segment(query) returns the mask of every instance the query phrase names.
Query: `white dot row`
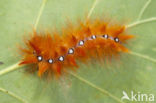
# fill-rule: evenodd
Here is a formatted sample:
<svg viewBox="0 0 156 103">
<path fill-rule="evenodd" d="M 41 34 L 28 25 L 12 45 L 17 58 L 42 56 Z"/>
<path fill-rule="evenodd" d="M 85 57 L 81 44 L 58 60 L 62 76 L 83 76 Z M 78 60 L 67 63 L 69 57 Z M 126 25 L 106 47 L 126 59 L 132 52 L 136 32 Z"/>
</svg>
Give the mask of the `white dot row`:
<svg viewBox="0 0 156 103">
<path fill-rule="evenodd" d="M 64 56 L 61 56 L 57 59 L 59 60 L 49 59 L 48 58 L 48 63 L 52 64 L 53 63 L 56 61 L 62 61 L 60 62 L 64 61 L 65 56 L 71 54 L 74 54 L 74 49 L 80 46 L 83 46 L 86 41 L 89 40 L 93 40 L 97 38 L 97 37 L 101 37 L 106 39 L 110 39 L 113 40 L 118 43 L 119 41 L 120 43 L 119 38 L 115 37 L 117 38 L 110 37 L 106 34 L 105 34 L 101 36 L 100 35 L 96 36 L 97 35 L 92 35 L 92 36 L 83 40 L 80 40 L 76 46 L 71 48 L 69 48 L 68 52 L 69 53 L 64 55 Z M 37 60 L 40 62 L 41 61 L 43 61 L 43 57 L 41 56 L 37 56 Z"/>
</svg>

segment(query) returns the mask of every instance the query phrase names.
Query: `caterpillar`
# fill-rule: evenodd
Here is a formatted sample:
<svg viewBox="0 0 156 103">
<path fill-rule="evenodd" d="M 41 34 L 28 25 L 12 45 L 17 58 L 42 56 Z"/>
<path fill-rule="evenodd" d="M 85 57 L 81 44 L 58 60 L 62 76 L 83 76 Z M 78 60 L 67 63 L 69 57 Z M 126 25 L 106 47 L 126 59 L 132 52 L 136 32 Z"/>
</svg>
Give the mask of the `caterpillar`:
<svg viewBox="0 0 156 103">
<path fill-rule="evenodd" d="M 56 31 L 51 32 L 53 33 L 46 32 L 38 33 L 34 29 L 34 31 L 28 40 L 25 41 L 26 46 L 27 47 L 19 49 L 23 52 L 23 57 L 20 63 L 20 65 L 33 64 L 37 66 L 38 66 L 38 76 L 41 77 L 46 74 L 51 75 L 55 75 L 58 77 L 60 77 L 62 73 L 70 68 L 78 68 L 78 66 L 77 62 L 79 61 L 83 63 L 86 63 L 89 59 L 94 58 L 98 60 L 101 59 L 105 59 L 103 60 L 117 56 L 122 52 L 128 52 L 128 50 L 124 45 L 129 39 L 133 38 L 133 35 L 131 35 L 127 34 L 125 26 L 119 25 L 111 25 L 103 20 L 97 19 L 93 19 L 95 20 L 87 20 L 87 22 L 80 21 L 75 25 L 71 24 L 73 23 L 68 23 L 68 25 L 62 29 L 61 33 Z"/>
</svg>

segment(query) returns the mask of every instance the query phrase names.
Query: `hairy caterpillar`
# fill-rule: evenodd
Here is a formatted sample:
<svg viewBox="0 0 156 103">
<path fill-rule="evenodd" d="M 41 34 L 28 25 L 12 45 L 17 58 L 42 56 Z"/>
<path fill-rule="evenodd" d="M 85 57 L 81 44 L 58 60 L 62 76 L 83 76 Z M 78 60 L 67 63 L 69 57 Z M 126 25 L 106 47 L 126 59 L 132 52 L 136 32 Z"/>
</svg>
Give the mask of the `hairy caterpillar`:
<svg viewBox="0 0 156 103">
<path fill-rule="evenodd" d="M 9 90 L 15 94 L 14 98 L 18 96 L 23 99 L 27 102 L 33 102 L 31 103 L 40 102 L 57 102 L 61 103 L 66 102 L 99 102 L 118 102 L 122 103 L 121 99 L 123 90 L 129 93 L 133 90 L 153 93 L 153 87 L 155 80 L 153 79 L 154 67 L 153 63 L 151 61 L 155 59 L 150 58 L 151 53 L 150 50 L 155 42 L 153 35 L 156 32 L 151 28 L 155 25 L 154 23 L 150 24 L 148 20 L 153 20 L 153 18 L 146 18 L 154 15 L 151 11 L 152 7 L 154 10 L 154 1 L 151 0 L 152 4 L 147 11 L 145 9 L 139 12 L 144 3 L 150 1 L 150 0 L 139 2 L 141 1 L 124 1 L 120 0 L 114 1 L 113 0 L 109 1 L 102 0 L 96 5 L 95 9 L 95 14 L 93 14 L 93 18 L 97 18 L 97 14 L 101 12 L 107 15 L 102 15 L 99 17 L 110 16 L 106 14 L 112 14 L 112 17 L 116 19 L 121 17 L 123 22 L 123 19 L 131 19 L 132 22 L 126 23 L 123 33 L 128 34 L 127 29 L 131 31 L 130 33 L 136 34 L 139 38 L 138 37 L 135 44 L 134 42 L 131 49 L 118 37 L 119 42 L 114 42 L 114 43 L 123 45 L 127 48 L 129 48 L 129 53 L 125 53 L 119 52 L 117 54 L 107 55 L 105 54 L 112 54 L 110 53 L 102 52 L 102 48 L 101 49 L 97 49 L 89 50 L 85 48 L 86 52 L 87 57 L 83 58 L 79 58 L 75 57 L 76 63 L 79 66 L 79 62 L 85 64 L 89 63 L 89 66 L 86 67 L 80 66 L 80 69 L 76 73 L 68 72 L 72 76 L 69 81 L 65 80 L 59 81 L 60 87 L 55 80 L 47 89 L 47 83 L 44 85 L 40 84 L 43 82 L 32 76 L 26 76 L 26 78 L 23 78 L 23 72 L 17 71 L 1 77 L 1 87 L 7 90 L 6 93 L 7 95 Z M 39 10 L 39 1 L 32 0 L 32 2 L 27 2 L 19 1 L 18 6 L 12 2 L 13 3 L 7 2 L 9 3 L 4 2 L 7 8 L 9 7 L 9 12 L 7 12 L 8 8 L 4 11 L 7 15 L 2 20 L 1 30 L 1 34 L 7 34 L 2 36 L 1 43 L 1 57 L 4 64 L 0 66 L 1 68 L 5 68 L 0 71 L 0 75 L 4 74 L 17 69 L 9 69 L 12 68 L 17 68 L 23 66 L 24 64 L 19 65 L 19 61 L 15 64 L 11 65 L 14 61 L 19 60 L 19 58 L 10 56 L 8 55 L 15 51 L 6 52 L 6 44 L 8 43 L 9 47 L 14 45 L 13 41 L 17 43 L 20 39 L 23 33 L 23 29 L 25 30 L 27 29 L 23 24 L 34 24 L 35 29 L 38 28 L 38 30 L 33 33 L 32 32 L 32 36 L 26 34 L 29 39 L 26 40 L 26 47 L 21 43 L 21 47 L 30 51 L 31 47 L 31 53 L 35 55 L 35 58 L 37 58 L 35 51 L 31 46 L 27 45 L 32 39 L 35 35 L 45 37 L 48 33 L 46 32 L 39 33 L 38 31 L 43 30 L 42 28 L 39 29 L 36 25 L 44 25 L 52 27 L 58 23 L 61 24 L 60 22 L 67 14 L 72 21 L 73 16 L 77 18 L 80 14 L 84 14 L 83 11 L 89 10 L 94 12 L 93 8 L 90 10 L 90 4 L 94 1 L 75 1 L 71 0 L 68 2 L 62 0 L 57 3 L 53 0 L 49 2 L 48 0 L 48 5 L 45 6 L 45 10 Z M 120 70 L 115 64 L 114 68 L 114 62 L 108 65 L 102 65 L 103 62 L 98 63 L 101 58 L 102 59 L 107 61 L 111 57 L 116 57 L 120 54 L 123 54 L 125 58 L 122 62 L 124 63 L 120 65 L 119 61 L 116 61 L 120 67 Z M 60 74 L 52 68 L 48 68 L 41 76 L 49 74 L 61 75 L 62 77 L 65 70 L 69 70 L 69 68 L 73 68 L 78 66 L 66 66 L 62 65 L 63 69 L 62 68 Z M 95 34 L 92 33 L 90 36 L 86 36 L 86 38 L 91 38 L 91 40 L 85 41 L 83 47 L 85 47 L 87 42 L 92 42 L 89 44 L 94 44 L 94 41 L 98 38 L 105 40 L 100 33 Z M 66 44 L 67 40 L 64 31 L 62 32 L 53 33 L 49 33 L 52 39 L 54 40 L 54 34 L 60 34 L 59 36 Z M 38 62 L 32 63 L 35 67 L 28 66 L 28 69 L 38 71 L 36 66 L 41 62 L 37 61 Z M 15 24 L 10 25 L 10 19 L 11 20 L 8 16 L 12 17 Z M 49 59 L 45 59 L 42 54 L 42 62 L 48 62 Z M 4 102 L 13 102 L 7 96 Z M 23 59 L 21 63 L 23 62 L 26 55 L 26 53 L 22 51 L 24 55 L 22 55 Z M 93 51 L 93 55 L 87 54 L 89 51 Z M 147 85 L 151 89 L 150 91 L 146 90 Z M 107 24 L 106 28 L 113 27 Z M 3 24 L 6 24 L 5 28 L 3 30 Z M 111 35 L 107 32 L 107 36 L 111 37 Z M 25 66 L 21 70 L 27 70 Z M 66 79 L 67 75 L 60 79 Z M 39 16 L 36 15 L 37 11 L 39 11 Z M 90 24 L 95 21 L 96 20 L 91 20 Z M 75 29 L 77 25 L 73 24 L 73 26 Z M 63 62 L 60 62 L 64 63 L 67 57 L 65 57 Z M 104 13 L 107 9 L 110 12 Z M 143 60 L 145 59 L 150 60 L 150 62 Z M 111 22 L 107 22 L 104 18 L 105 23 L 110 23 Z M 109 95 L 105 96 L 109 93 L 115 96 Z M 144 54 L 148 53 L 149 57 L 145 55 Z M 115 40 L 110 38 L 108 39 L 113 41 Z M 3 103 L 3 96 L 1 95 L 2 101 Z M 70 31 L 73 30 L 69 26 Z M 129 43 L 131 41 L 124 40 Z M 104 95 L 100 94 L 104 91 Z M 88 13 L 87 16 L 93 13 Z M 90 63 L 95 63 L 91 66 Z M 102 19 L 98 21 L 103 22 Z M 18 55 L 17 51 L 14 53 Z M 136 88 L 141 86 L 143 88 Z M 63 93 L 65 95 L 60 97 Z M 58 60 L 59 56 L 55 59 Z M 61 88 L 65 88 L 64 90 L 60 89 Z M 30 12 L 24 12 L 25 10 Z M 18 19 L 22 16 L 22 19 Z M 4 22 L 2 21 L 9 21 L 9 22 Z M 50 22 L 50 21 L 52 21 L 52 26 Z M 116 24 L 113 21 L 112 24 Z M 103 67 L 103 70 L 99 69 Z M 111 100 L 115 98 L 115 101 Z M 98 34 L 101 36 L 97 37 Z M 23 6 L 28 4 L 28 6 Z M 146 13 L 144 15 L 144 10 Z M 22 29 L 18 27 L 23 27 Z M 96 52 L 98 50 L 101 52 Z M 97 62 L 99 65 L 96 65 Z M 111 70 L 106 69 L 110 68 Z M 150 15 L 148 11 L 150 11 Z M 85 26 L 86 24 L 83 22 Z M 77 34 L 73 34 L 74 36 Z M 7 68 L 3 67 L 7 66 Z"/>
<path fill-rule="evenodd" d="M 38 76 L 41 76 L 40 77 L 47 72 L 49 74 L 47 75 L 55 74 L 56 76 L 60 76 L 61 72 L 65 71 L 69 68 L 71 68 L 78 67 L 77 62 L 78 61 L 86 62 L 89 58 L 104 59 L 110 58 L 113 56 L 117 56 L 121 52 L 128 52 L 128 50 L 123 44 L 128 40 L 134 37 L 132 35 L 128 35 L 125 30 L 125 26 L 115 25 L 109 25 L 109 23 L 101 20 L 100 19 L 96 19 L 94 20 L 89 20 L 86 22 L 78 22 L 77 26 L 70 24 L 62 30 L 62 34 L 59 33 L 55 31 L 52 33 L 44 32 L 46 33 L 38 33 L 34 31 L 31 37 L 25 43 L 27 47 L 25 48 L 21 48 L 21 49 L 24 54 L 23 58 L 20 64 L 22 65 L 25 64 L 34 64 L 38 66 Z"/>
</svg>

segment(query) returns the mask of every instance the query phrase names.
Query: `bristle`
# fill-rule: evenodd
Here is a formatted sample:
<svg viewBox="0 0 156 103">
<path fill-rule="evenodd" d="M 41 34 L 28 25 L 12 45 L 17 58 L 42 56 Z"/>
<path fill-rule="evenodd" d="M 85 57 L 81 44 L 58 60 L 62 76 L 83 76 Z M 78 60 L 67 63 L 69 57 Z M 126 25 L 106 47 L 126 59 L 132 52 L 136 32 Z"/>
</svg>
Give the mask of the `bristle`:
<svg viewBox="0 0 156 103">
<path fill-rule="evenodd" d="M 26 43 L 27 48 L 21 49 L 20 50 L 24 53 L 23 58 L 21 61 L 20 65 L 27 64 L 34 64 L 38 65 L 38 76 L 40 77 L 48 71 L 48 75 L 54 74 L 55 76 L 60 77 L 60 76 L 64 70 L 68 70 L 68 68 L 78 68 L 78 66 L 77 62 L 87 63 L 88 59 L 94 58 L 98 60 L 105 59 L 117 56 L 121 53 L 124 52 L 128 52 L 128 50 L 124 45 L 125 42 L 133 37 L 133 35 L 128 35 L 125 31 L 125 26 L 116 25 L 114 26 L 110 26 L 108 22 L 105 22 L 97 19 L 93 21 L 89 20 L 88 19 L 87 23 L 79 22 L 79 24 L 75 26 L 71 24 L 66 27 L 62 29 L 62 35 L 55 31 L 54 30 L 52 34 L 48 33 L 43 33 L 39 34 L 35 31 L 34 30 L 33 35 Z"/>
</svg>

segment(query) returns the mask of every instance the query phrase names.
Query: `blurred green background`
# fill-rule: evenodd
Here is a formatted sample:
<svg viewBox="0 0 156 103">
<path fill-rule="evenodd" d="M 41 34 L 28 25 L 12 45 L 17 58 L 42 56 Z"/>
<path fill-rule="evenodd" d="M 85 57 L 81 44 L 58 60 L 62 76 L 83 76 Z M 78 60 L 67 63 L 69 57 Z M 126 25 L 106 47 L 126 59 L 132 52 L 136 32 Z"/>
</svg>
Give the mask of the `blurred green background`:
<svg viewBox="0 0 156 103">
<path fill-rule="evenodd" d="M 109 96 L 103 94 L 96 89 L 74 77 L 70 75 L 63 77 L 60 81 L 54 80 L 51 82 L 47 82 L 38 78 L 36 74 L 34 75 L 25 74 L 24 67 L 17 70 L 9 73 L 5 75 L 0 75 L 0 87 L 12 92 L 22 98 L 29 103 L 118 103 L 114 99 Z M 80 62 L 80 68 L 76 71 L 77 75 L 94 84 L 106 90 L 119 99 L 123 96 L 122 91 L 126 91 L 130 95 L 131 91 L 144 93 L 156 95 L 156 63 L 150 61 L 131 54 L 122 54 L 120 60 L 114 60 L 110 63 L 100 64 L 96 60 L 88 65 L 82 65 Z M 4 64 L 0 66 L 0 71 L 7 67 L 15 63 L 20 60 L 20 56 L 17 49 L 18 45 L 22 44 L 23 38 L 31 32 L 36 20 L 40 7 L 42 3 L 42 0 L 0 0 L 0 61 L 4 62 Z M 74 22 L 79 18 L 84 18 L 89 11 L 94 1 L 95 0 L 47 0 L 46 4 L 38 24 L 38 31 L 52 30 L 55 27 L 59 29 L 64 25 L 67 18 Z M 141 10 L 147 1 L 148 0 L 99 0 L 90 18 L 94 18 L 98 17 L 103 18 L 108 18 L 114 21 L 118 21 L 125 24 L 130 24 L 136 21 Z M 147 55 L 153 58 L 156 58 L 156 22 L 151 22 L 129 28 L 129 33 L 135 35 L 135 39 L 131 41 L 127 47 L 131 50 L 135 52 Z M 145 11 L 141 19 L 144 19 L 152 17 L 156 17 L 156 0 L 152 0 L 151 2 Z M 22 103 L 22 102 L 4 92 L 0 92 L 0 103 Z M 123 101 L 127 103 L 132 103 L 132 101 Z"/>
</svg>

